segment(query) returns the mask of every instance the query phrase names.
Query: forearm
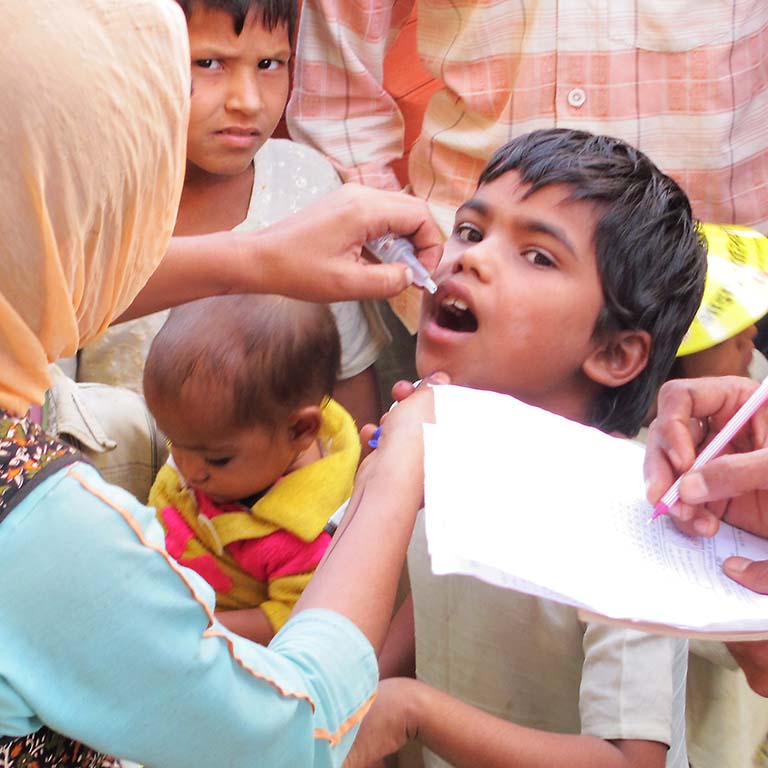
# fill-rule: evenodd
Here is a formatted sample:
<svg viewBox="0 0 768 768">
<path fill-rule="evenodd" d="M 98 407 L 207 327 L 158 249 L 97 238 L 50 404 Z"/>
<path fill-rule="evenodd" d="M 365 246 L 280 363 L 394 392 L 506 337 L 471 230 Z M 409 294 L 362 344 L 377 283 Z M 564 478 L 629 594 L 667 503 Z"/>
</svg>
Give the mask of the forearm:
<svg viewBox="0 0 768 768">
<path fill-rule="evenodd" d="M 413 604 L 412 594 L 409 593 L 393 618 L 390 624 L 379 659 L 380 678 L 385 679 L 391 677 L 415 677 L 415 634 Z"/>
<path fill-rule="evenodd" d="M 269 650 L 232 635 L 213 619 L 210 592 L 196 574 L 173 563 L 161 547 L 162 532 L 149 509 L 135 501 L 127 506 L 125 493 L 110 502 L 111 490 L 89 466 L 78 467 L 48 482 L 56 484 L 53 492 L 31 500 L 15 529 L 4 525 L 3 547 L 9 558 L 8 584 L 0 598 L 5 630 L 21 641 L 6 652 L 15 668 L 40 670 L 25 682 L 22 712 L 35 713 L 74 737 L 110 753 L 128 755 L 147 765 L 340 765 L 343 754 L 328 741 L 317 737 L 314 730 L 341 731 L 353 713 L 366 707 L 375 683 L 375 661 L 366 642 L 338 615 L 306 615 L 273 641 Z M 40 595 L 52 596 L 44 618 L 59 630 L 40 633 L 20 606 L 33 606 Z M 74 559 L 61 542 L 85 542 Z M 321 752 L 334 758 L 320 762 L 314 758 Z M 89 702 L 87 707 L 72 707 L 75 701 Z M 45 564 L 29 571 L 30 561 Z"/>
<path fill-rule="evenodd" d="M 342 522 L 324 558 L 294 609 L 294 615 L 310 607 L 324 607 L 342 614 L 358 626 L 378 654 L 391 621 L 394 601 L 416 515 L 422 503 L 424 483 L 424 424 L 434 422 L 434 401 L 431 385 L 446 382 L 446 375 L 438 373 L 425 378 L 419 388 L 386 416 L 375 452 L 366 458 L 358 472 L 355 489 Z"/>
<path fill-rule="evenodd" d="M 265 271 L 260 268 L 262 260 L 269 259 L 268 242 L 263 242 L 254 234 L 251 249 L 255 256 L 248 261 L 245 256 L 245 241 L 237 233 L 220 232 L 202 236 L 172 238 L 165 255 L 158 268 L 130 306 L 115 322 L 123 322 L 174 306 L 208 296 L 246 292 L 246 284 L 250 286 L 250 292 L 267 293 L 269 286 L 265 284 Z M 263 247 L 262 257 L 256 254 Z"/>
<path fill-rule="evenodd" d="M 571 768 L 663 768 L 666 757 L 667 745 L 640 740 L 610 742 L 593 736 L 559 734 L 523 727 L 493 716 L 418 681 L 404 681 L 405 686 L 401 690 L 407 709 L 407 729 L 420 743 L 458 768 L 549 768 L 565 764 Z"/>
<path fill-rule="evenodd" d="M 403 470 L 399 461 L 377 461 L 371 472 L 357 485 L 341 526 L 336 533 L 326 556 L 298 602 L 294 613 L 313 607 L 321 607 L 336 611 L 353 621 L 367 637 L 377 653 L 382 647 L 392 613 L 399 577 L 417 513 L 421 503 L 423 485 Z"/>
<path fill-rule="evenodd" d="M 207 296 L 235 293 L 274 293 L 308 301 L 329 302 L 368 298 L 387 298 L 397 294 L 410 284 L 412 276 L 403 264 L 367 264 L 361 257 L 362 246 L 369 239 L 390 231 L 409 236 L 428 270 L 436 266 L 442 247 L 440 235 L 423 202 L 403 194 L 379 192 L 354 185 L 345 185 L 311 206 L 264 229 L 246 232 L 221 232 L 202 236 L 174 238 L 157 270 L 118 321 L 127 320 Z"/>
<path fill-rule="evenodd" d="M 263 645 L 268 645 L 275 633 L 273 628 L 263 610 L 259 607 L 238 610 L 216 611 L 216 618 L 228 629 L 236 634 Z"/>
<path fill-rule="evenodd" d="M 315 575 L 297 604 L 294 614 L 309 607 L 324 607 L 341 613 L 357 625 L 378 654 L 391 622 L 394 602 L 408 546 L 418 510 L 422 506 L 424 481 L 424 423 L 434 422 L 434 401 L 431 385 L 442 383 L 446 377 L 438 373 L 425 378 L 420 388 L 386 416 L 375 451 L 364 460 L 357 474 L 355 489 L 341 524 Z"/>
</svg>

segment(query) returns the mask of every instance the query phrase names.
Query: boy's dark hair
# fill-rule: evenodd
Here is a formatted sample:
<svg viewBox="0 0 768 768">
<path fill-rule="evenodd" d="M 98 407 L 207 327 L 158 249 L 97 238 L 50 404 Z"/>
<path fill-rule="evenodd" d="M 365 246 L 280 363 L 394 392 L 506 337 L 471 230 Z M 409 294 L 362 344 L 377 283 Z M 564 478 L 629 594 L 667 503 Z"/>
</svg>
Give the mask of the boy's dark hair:
<svg viewBox="0 0 768 768">
<path fill-rule="evenodd" d="M 595 335 L 615 329 L 644 330 L 650 334 L 651 344 L 647 366 L 635 379 L 617 388 L 604 388 L 593 405 L 590 422 L 607 432 L 617 431 L 630 436 L 636 434 L 671 366 L 680 342 L 691 323 L 702 299 L 707 264 L 705 243 L 695 224 L 688 198 L 675 181 L 660 171 L 645 154 L 616 138 L 567 129 L 538 130 L 510 141 L 495 153 L 480 176 L 479 184 L 487 183 L 514 169 L 528 186 L 526 197 L 551 184 L 563 184 L 571 188 L 569 200 L 594 202 L 600 217 L 593 238 L 604 301 L 595 329 Z"/>
<path fill-rule="evenodd" d="M 340 365 L 340 340 L 333 316 L 327 305 L 310 303 L 276 296 L 247 294 L 211 297 L 174 308 L 151 345 L 144 370 L 144 388 L 147 393 L 170 402 L 182 400 L 185 382 L 215 396 L 223 391 L 230 394 L 230 401 L 220 405 L 227 412 L 222 425 L 246 428 L 261 425 L 275 426 L 296 407 L 308 404 L 319 404 L 332 393 Z"/>
<path fill-rule="evenodd" d="M 281 24 L 285 24 L 288 30 L 289 40 L 293 46 L 295 28 L 297 19 L 297 0 L 175 0 L 181 7 L 188 20 L 196 5 L 212 10 L 220 10 L 232 16 L 235 33 L 239 36 L 242 31 L 246 17 L 251 9 L 255 9 L 263 25 L 271 31 Z"/>
</svg>

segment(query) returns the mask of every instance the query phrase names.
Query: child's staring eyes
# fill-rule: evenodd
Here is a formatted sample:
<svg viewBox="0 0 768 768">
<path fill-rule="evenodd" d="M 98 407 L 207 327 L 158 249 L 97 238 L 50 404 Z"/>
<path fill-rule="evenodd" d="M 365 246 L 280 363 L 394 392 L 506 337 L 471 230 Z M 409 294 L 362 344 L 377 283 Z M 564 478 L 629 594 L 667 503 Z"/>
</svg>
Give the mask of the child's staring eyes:
<svg viewBox="0 0 768 768">
<path fill-rule="evenodd" d="M 548 252 L 542 249 L 533 247 L 529 247 L 521 251 L 522 256 L 533 266 L 548 268 L 556 266 L 556 262 Z M 483 232 L 476 226 L 467 222 L 463 222 L 455 224 L 453 234 L 458 240 L 469 243 L 480 243 L 483 239 Z"/>
<path fill-rule="evenodd" d="M 277 59 L 266 58 L 259 61 L 257 65 L 258 69 L 263 70 L 276 70 L 285 63 Z"/>
<path fill-rule="evenodd" d="M 474 225 L 467 223 L 456 224 L 454 231 L 454 235 L 460 240 L 466 242 L 480 242 L 483 236 L 481 231 Z"/>
<path fill-rule="evenodd" d="M 209 59 L 198 59 L 193 62 L 196 67 L 207 70 L 216 70 L 221 69 L 221 62 L 216 59 L 207 58 Z"/>
<path fill-rule="evenodd" d="M 552 267 L 556 266 L 555 262 L 546 251 L 535 248 L 529 248 L 522 251 L 523 255 L 532 265 L 540 267 Z"/>
</svg>

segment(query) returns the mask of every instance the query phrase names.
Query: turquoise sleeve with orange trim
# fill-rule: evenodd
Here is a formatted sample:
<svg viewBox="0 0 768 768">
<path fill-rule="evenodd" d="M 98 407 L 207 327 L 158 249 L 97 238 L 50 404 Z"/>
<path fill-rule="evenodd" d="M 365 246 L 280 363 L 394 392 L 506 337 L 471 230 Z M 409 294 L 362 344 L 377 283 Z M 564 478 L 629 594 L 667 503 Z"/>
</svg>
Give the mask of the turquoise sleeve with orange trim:
<svg viewBox="0 0 768 768">
<path fill-rule="evenodd" d="M 96 748 L 146 764 L 174 768 L 207 765 L 334 768 L 341 765 L 363 713 L 370 704 L 377 682 L 377 663 L 370 644 L 351 622 L 336 613 L 310 609 L 289 620 L 267 649 L 227 632 L 213 617 L 213 592 L 200 576 L 174 562 L 163 549 L 163 532 L 151 508 L 142 506 L 127 493 L 104 482 L 91 466 L 76 464 L 44 481 L 25 498 L 0 525 L 0 550 L 3 555 L 3 587 L 0 602 L 0 734 L 21 735 L 37 730 L 44 721 Z"/>
</svg>

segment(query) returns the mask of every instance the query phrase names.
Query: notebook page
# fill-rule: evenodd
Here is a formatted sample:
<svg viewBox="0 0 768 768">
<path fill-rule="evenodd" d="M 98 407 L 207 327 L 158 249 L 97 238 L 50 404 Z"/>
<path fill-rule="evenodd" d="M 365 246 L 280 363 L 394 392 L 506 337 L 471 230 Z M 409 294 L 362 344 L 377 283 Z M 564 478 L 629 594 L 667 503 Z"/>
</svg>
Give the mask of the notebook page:
<svg viewBox="0 0 768 768">
<path fill-rule="evenodd" d="M 425 425 L 425 497 L 427 538 L 434 573 L 465 573 L 501 586 L 547 597 L 615 619 L 663 624 L 691 632 L 768 632 L 768 598 L 741 588 L 721 573 L 721 562 L 732 553 L 768 560 L 768 542 L 724 525 L 715 539 L 690 538 L 678 532 L 667 517 L 648 525 L 651 509 L 645 498 L 642 467 L 644 449 L 639 444 L 607 435 L 498 394 L 450 386 L 435 387 L 436 425 Z"/>
</svg>

